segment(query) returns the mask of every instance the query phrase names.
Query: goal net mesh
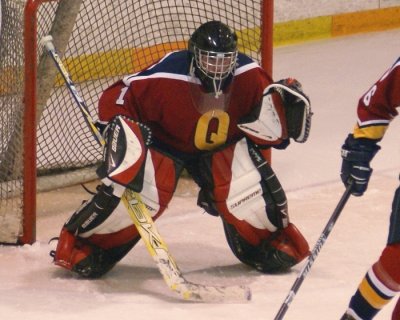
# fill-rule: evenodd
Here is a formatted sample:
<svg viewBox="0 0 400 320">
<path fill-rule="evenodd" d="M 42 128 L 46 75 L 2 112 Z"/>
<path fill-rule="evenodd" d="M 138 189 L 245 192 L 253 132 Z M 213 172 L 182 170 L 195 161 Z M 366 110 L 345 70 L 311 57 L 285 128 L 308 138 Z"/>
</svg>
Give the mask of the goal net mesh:
<svg viewBox="0 0 400 320">
<path fill-rule="evenodd" d="M 93 118 L 97 120 L 96 107 L 101 91 L 125 75 L 134 73 L 155 62 L 167 52 L 186 48 L 189 36 L 200 24 L 210 20 L 220 20 L 235 30 L 239 38 L 239 49 L 260 62 L 260 33 L 262 1 L 246 0 L 206 0 L 200 1 L 178 0 L 157 1 L 153 0 L 44 0 L 40 1 L 0 0 L 0 213 L 0 243 L 17 243 L 23 231 L 22 224 L 25 214 L 22 209 L 27 206 L 22 197 L 26 183 L 23 178 L 25 166 L 37 166 L 37 190 L 53 189 L 68 184 L 82 182 L 95 178 L 94 170 L 101 158 L 101 151 L 82 118 L 80 112 L 40 42 L 41 38 L 49 34 L 53 36 L 55 45 L 79 92 L 86 102 Z M 26 66 L 37 64 L 35 108 L 37 125 L 36 160 L 24 160 L 26 145 L 24 141 L 24 120 L 33 123 L 34 119 L 26 119 L 26 85 Z M 33 37 L 37 47 L 36 52 L 27 52 L 24 43 L 27 36 Z M 33 20 L 37 20 L 36 27 L 24 32 L 24 27 Z M 26 5 L 33 7 L 30 11 L 26 9 Z"/>
</svg>

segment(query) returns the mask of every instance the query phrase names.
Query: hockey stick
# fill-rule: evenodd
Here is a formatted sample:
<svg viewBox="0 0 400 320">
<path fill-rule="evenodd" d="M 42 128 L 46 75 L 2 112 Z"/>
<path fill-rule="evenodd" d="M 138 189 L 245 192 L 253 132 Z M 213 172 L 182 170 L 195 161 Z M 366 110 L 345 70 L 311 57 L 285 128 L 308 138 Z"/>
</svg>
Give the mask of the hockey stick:
<svg viewBox="0 0 400 320">
<path fill-rule="evenodd" d="M 90 129 L 92 134 L 101 147 L 105 145 L 105 141 L 104 139 L 95 125 L 88 108 L 85 102 L 81 97 L 76 89 L 75 85 L 71 79 L 69 74 L 56 51 L 55 47 L 53 43 L 53 39 L 51 35 L 47 35 L 41 39 L 41 44 L 44 45 L 55 64 L 58 70 L 61 74 L 66 84 L 68 89 L 73 97 L 83 116 L 86 123 Z"/>
<path fill-rule="evenodd" d="M 122 199 L 133 221 L 140 234 L 142 239 L 157 265 L 167 284 L 171 289 L 181 295 L 183 299 L 192 301 L 211 302 L 243 302 L 251 299 L 251 293 L 250 289 L 244 286 L 208 286 L 189 282 L 184 278 L 175 261 L 169 251 L 166 244 L 158 232 L 153 221 L 139 195 L 132 190 L 126 189 L 124 196 Z"/>
<path fill-rule="evenodd" d="M 121 198 L 128 212 L 136 227 L 149 252 L 155 261 L 165 281 L 171 290 L 181 295 L 183 299 L 187 300 L 205 302 L 243 302 L 251 299 L 251 292 L 249 288 L 244 286 L 209 286 L 188 282 L 181 273 L 175 261 L 172 257 L 164 241 L 161 237 L 146 207 L 140 198 L 139 194 L 127 189 Z M 69 90 L 73 96 L 96 140 L 100 145 L 105 146 L 104 139 L 97 129 L 84 101 L 79 95 L 76 88 L 55 49 L 51 36 L 46 36 L 41 41 L 53 59 L 58 69 L 62 75 Z"/>
<path fill-rule="evenodd" d="M 319 252 L 327 239 L 350 196 L 353 183 L 352 181 L 347 187 L 344 193 L 338 203 L 328 222 L 320 236 L 309 257 L 306 263 L 298 275 L 289 293 L 284 301 L 281 306 L 274 320 L 281 320 L 284 316 L 289 307 L 290 304 L 294 298 L 304 280 L 311 268 Z"/>
</svg>

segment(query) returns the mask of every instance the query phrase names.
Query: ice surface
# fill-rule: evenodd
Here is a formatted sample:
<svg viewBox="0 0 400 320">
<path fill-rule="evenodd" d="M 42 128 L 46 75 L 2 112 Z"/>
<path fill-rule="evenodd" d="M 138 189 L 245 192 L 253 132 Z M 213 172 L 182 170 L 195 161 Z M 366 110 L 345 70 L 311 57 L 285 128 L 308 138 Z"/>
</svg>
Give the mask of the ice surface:
<svg viewBox="0 0 400 320">
<path fill-rule="evenodd" d="M 279 275 L 263 275 L 239 263 L 228 248 L 219 219 L 205 214 L 195 206 L 195 198 L 189 194 L 175 198 L 167 212 L 158 222 L 159 229 L 186 278 L 193 282 L 217 285 L 249 285 L 253 293 L 252 302 L 242 304 L 208 304 L 184 302 L 168 289 L 146 249 L 141 243 L 108 274 L 100 280 L 82 280 L 52 265 L 48 252 L 54 246 L 47 241 L 57 235 L 64 221 L 86 196 L 80 188 L 70 188 L 39 195 L 38 241 L 34 245 L 19 247 L 8 246 L 0 247 L 0 318 L 6 320 L 52 320 L 97 319 L 140 320 L 144 319 L 243 320 L 268 320 L 274 318 L 303 264 L 296 266 L 290 273 Z M 314 112 L 313 124 L 309 141 L 304 144 L 292 144 L 288 150 L 273 152 L 273 165 L 287 193 L 291 219 L 302 231 L 313 247 L 344 190 L 339 178 L 341 144 L 354 125 L 357 100 L 384 72 L 396 59 L 400 51 L 400 30 L 358 35 L 291 46 L 275 48 L 274 75 L 275 80 L 289 76 L 298 78 L 311 99 Z M 392 196 L 398 183 L 399 157 L 398 123 L 395 119 L 382 144 L 382 149 L 373 161 L 374 173 L 367 193 L 361 198 L 351 197 L 298 293 L 290 306 L 285 318 L 294 320 L 317 319 L 332 320 L 340 318 L 350 298 L 367 269 L 376 260 L 385 244 Z M 394 301 L 375 318 L 389 320 Z"/>
</svg>

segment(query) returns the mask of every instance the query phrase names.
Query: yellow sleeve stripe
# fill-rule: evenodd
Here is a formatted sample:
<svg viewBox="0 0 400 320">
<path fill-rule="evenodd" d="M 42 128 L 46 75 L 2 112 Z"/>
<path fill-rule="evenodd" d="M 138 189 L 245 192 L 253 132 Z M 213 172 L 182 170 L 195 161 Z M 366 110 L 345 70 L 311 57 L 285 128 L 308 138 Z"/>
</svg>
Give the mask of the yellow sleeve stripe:
<svg viewBox="0 0 400 320">
<path fill-rule="evenodd" d="M 382 309 L 386 304 L 390 302 L 391 298 L 390 297 L 386 298 L 386 299 L 379 295 L 371 286 L 368 282 L 368 281 L 365 276 L 358 289 L 363 297 L 365 298 L 370 305 L 376 309 Z"/>
<path fill-rule="evenodd" d="M 379 125 L 363 127 L 359 127 L 357 124 L 354 128 L 353 134 L 355 138 L 366 138 L 376 140 L 381 140 L 383 137 L 388 127 L 388 125 Z"/>
</svg>

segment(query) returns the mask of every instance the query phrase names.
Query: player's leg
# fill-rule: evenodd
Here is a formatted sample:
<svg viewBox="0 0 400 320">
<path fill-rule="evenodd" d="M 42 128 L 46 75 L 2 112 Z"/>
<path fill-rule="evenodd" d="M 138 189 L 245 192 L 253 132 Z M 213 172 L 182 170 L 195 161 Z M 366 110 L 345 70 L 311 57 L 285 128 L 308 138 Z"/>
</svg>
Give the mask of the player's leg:
<svg viewBox="0 0 400 320">
<path fill-rule="evenodd" d="M 392 317 L 391 320 L 396 320 L 400 319 L 400 297 L 397 301 L 396 305 L 392 313 Z"/>
<path fill-rule="evenodd" d="M 118 261 L 122 259 L 139 240 L 139 235 L 124 206 L 120 199 L 126 187 L 114 181 L 115 176 L 102 178 L 102 184 L 95 195 L 81 206 L 63 226 L 55 252 L 52 253 L 55 264 L 78 273 L 85 277 L 99 277 L 111 269 Z M 135 170 L 135 175 L 129 180 L 122 170 L 118 170 L 130 187 L 139 192 L 143 201 L 155 220 L 160 216 L 168 204 L 176 187 L 177 179 L 180 173 L 181 167 L 176 161 L 153 149 L 147 149 L 142 165 Z M 126 168 L 127 172 L 132 172 L 131 166 Z M 122 150 L 123 155 L 130 150 Z M 117 155 L 113 160 L 118 159 Z"/>
<path fill-rule="evenodd" d="M 373 319 L 380 310 L 388 304 L 391 300 L 400 290 L 400 279 L 395 279 L 387 270 L 386 259 L 393 261 L 397 258 L 397 269 L 399 264 L 400 247 L 398 245 L 394 247 L 386 247 L 380 258 L 368 271 L 362 280 L 350 301 L 348 309 L 342 319 L 357 319 L 368 320 Z M 395 273 L 399 273 L 397 270 Z"/>
<path fill-rule="evenodd" d="M 230 247 L 239 260 L 263 272 L 275 272 L 284 271 L 302 260 L 309 254 L 309 247 L 307 242 L 300 232 L 293 224 L 289 223 L 286 196 L 272 170 L 266 162 L 264 156 L 250 145 L 244 139 L 235 144 L 201 160 L 202 188 L 199 198 L 199 203 L 207 212 L 220 215 L 223 221 L 225 233 Z M 267 166 L 266 172 L 261 169 Z M 253 157 L 259 159 L 255 161 Z"/>
<path fill-rule="evenodd" d="M 255 228 L 251 228 L 247 225 L 248 232 L 243 233 L 239 233 L 237 229 L 244 229 L 239 226 L 240 222 L 235 225 L 228 223 L 223 219 L 224 230 L 229 245 L 232 251 L 239 260 L 248 265 L 262 272 L 268 273 L 283 272 L 301 261 L 308 255 L 309 251 L 308 243 L 298 229 L 291 223 L 285 228 L 266 236 L 261 235 L 258 244 L 252 244 L 247 240 L 250 233 L 255 234 L 258 230 Z"/>
<path fill-rule="evenodd" d="M 111 185 L 109 186 L 101 184 L 97 193 L 91 200 L 85 202 L 82 207 L 75 212 L 72 216 L 64 225 L 59 236 L 56 250 L 51 252 L 55 264 L 75 272 L 85 277 L 95 278 L 101 276 L 108 271 L 136 244 L 139 239 L 136 229 L 127 218 L 119 198 L 113 194 L 114 189 Z M 107 228 L 107 232 L 101 233 L 105 228 Z M 111 198 L 109 202 L 107 198 Z"/>
<path fill-rule="evenodd" d="M 391 301 L 394 296 L 400 292 L 400 201 L 400 186 L 396 191 L 393 201 L 388 240 L 387 246 L 382 252 L 378 261 L 370 268 L 358 287 L 356 292 L 351 299 L 346 314 L 352 316 L 356 319 L 360 318 L 364 320 L 373 319 L 378 312 Z M 395 313 L 399 314 L 400 307 L 397 307 L 393 313 L 393 319 L 400 319 L 400 317 L 394 318 Z"/>
<path fill-rule="evenodd" d="M 53 254 L 55 264 L 76 272 L 86 277 L 98 277 L 109 271 L 118 261 L 122 259 L 139 240 L 140 238 L 136 228 L 133 224 L 120 198 L 125 188 L 106 179 L 102 179 L 103 183 L 94 197 L 82 205 L 65 224 L 61 232 L 56 250 Z M 144 173 L 141 177 L 143 181 L 143 188 L 141 192 L 141 198 L 155 221 L 162 214 L 169 202 L 176 187 L 177 177 L 179 177 L 179 172 L 173 160 L 154 150 L 149 150 Z"/>
</svg>

